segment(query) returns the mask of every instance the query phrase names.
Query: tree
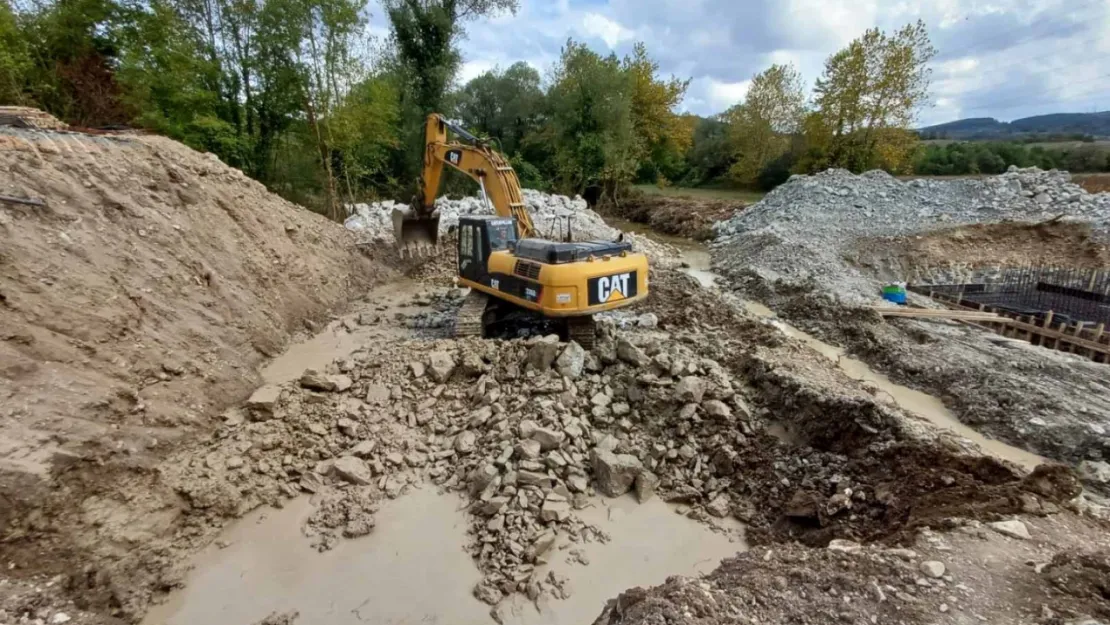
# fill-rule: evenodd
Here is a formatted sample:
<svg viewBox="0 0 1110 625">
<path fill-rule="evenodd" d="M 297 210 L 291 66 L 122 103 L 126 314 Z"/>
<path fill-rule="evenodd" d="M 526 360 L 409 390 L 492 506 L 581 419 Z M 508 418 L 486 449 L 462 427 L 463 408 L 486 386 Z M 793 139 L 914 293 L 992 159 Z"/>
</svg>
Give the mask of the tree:
<svg viewBox="0 0 1110 625">
<path fill-rule="evenodd" d="M 935 54 L 923 22 L 917 21 L 890 35 L 873 28 L 829 58 L 815 88 L 815 102 L 818 115 L 807 120 L 807 157 L 803 162 L 808 168 L 828 166 L 843 167 L 857 172 L 880 166 L 899 172 L 909 164 L 914 142 L 909 134 L 918 110 L 927 100 L 931 71 L 927 65 Z"/>
<path fill-rule="evenodd" d="M 587 199 L 614 198 L 620 186 L 633 178 L 638 165 L 638 152 L 632 114 L 632 87 L 619 59 L 614 55 L 603 57 L 582 44 L 569 40 L 563 49 L 560 59 L 552 70 L 552 85 L 549 91 L 551 114 L 553 164 L 557 188 L 569 193 L 586 194 Z"/>
<path fill-rule="evenodd" d="M 475 132 L 498 139 L 504 152 L 508 154 L 516 154 L 522 147 L 524 137 L 538 128 L 543 116 L 544 94 L 540 86 L 540 74 L 525 62 L 518 62 L 503 71 L 498 68 L 484 73 L 468 82 L 457 95 L 456 113 L 459 118 Z"/>
<path fill-rule="evenodd" d="M 446 106 L 448 90 L 457 73 L 461 58 L 457 44 L 463 33 L 461 25 L 467 19 L 496 14 L 505 11 L 516 12 L 519 0 L 386 0 L 385 6 L 392 29 L 393 46 L 395 50 L 394 73 L 402 88 L 402 140 L 408 148 L 399 162 L 406 177 L 415 178 L 421 166 L 423 123 L 426 116 L 434 112 L 449 113 Z"/>
<path fill-rule="evenodd" d="M 689 81 L 672 77 L 668 79 L 657 79 L 658 64 L 648 56 L 646 46 L 642 43 L 636 43 L 631 54 L 623 59 L 622 68 L 628 79 L 631 92 L 631 112 L 636 153 L 636 157 L 641 163 L 650 162 L 654 171 L 661 173 L 666 169 L 674 169 L 673 161 L 680 159 L 692 145 L 693 123 L 674 112 L 684 97 Z"/>
<path fill-rule="evenodd" d="M 31 63 L 28 51 L 28 44 L 23 35 L 8 0 L 0 0 L 0 104 L 25 104 L 25 93 L 26 75 Z"/>
<path fill-rule="evenodd" d="M 729 170 L 730 177 L 742 184 L 750 185 L 757 182 L 761 171 L 771 162 L 778 161 L 781 167 L 781 157 L 790 149 L 792 138 L 801 128 L 805 112 L 805 99 L 801 74 L 791 65 L 773 65 L 753 78 L 744 102 L 729 109 L 724 115 L 729 127 L 729 140 L 736 160 Z"/>
</svg>

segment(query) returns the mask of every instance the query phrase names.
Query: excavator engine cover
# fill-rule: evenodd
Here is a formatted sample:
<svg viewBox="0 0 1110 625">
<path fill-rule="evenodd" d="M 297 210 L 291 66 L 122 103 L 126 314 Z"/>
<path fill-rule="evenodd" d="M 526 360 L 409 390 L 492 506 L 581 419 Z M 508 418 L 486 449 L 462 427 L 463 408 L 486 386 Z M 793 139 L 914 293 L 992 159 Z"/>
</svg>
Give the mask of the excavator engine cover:
<svg viewBox="0 0 1110 625">
<path fill-rule="evenodd" d="M 394 208 L 392 214 L 395 239 L 402 257 L 420 257 L 434 255 L 438 248 L 438 241 L 440 216 L 438 211 L 422 214 L 410 209 Z"/>
</svg>

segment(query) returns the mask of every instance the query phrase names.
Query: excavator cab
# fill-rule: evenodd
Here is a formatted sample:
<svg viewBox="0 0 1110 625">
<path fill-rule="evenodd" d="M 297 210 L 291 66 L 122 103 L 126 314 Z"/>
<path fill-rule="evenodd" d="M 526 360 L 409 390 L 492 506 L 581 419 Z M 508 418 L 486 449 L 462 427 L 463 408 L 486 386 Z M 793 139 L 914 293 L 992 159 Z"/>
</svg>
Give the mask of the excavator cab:
<svg viewBox="0 0 1110 625">
<path fill-rule="evenodd" d="M 517 229 L 514 219 L 497 216 L 467 216 L 460 219 L 458 233 L 457 245 L 458 273 L 462 278 L 485 284 L 489 284 L 488 261 L 492 253 L 504 250 L 514 250 L 517 243 Z"/>
</svg>

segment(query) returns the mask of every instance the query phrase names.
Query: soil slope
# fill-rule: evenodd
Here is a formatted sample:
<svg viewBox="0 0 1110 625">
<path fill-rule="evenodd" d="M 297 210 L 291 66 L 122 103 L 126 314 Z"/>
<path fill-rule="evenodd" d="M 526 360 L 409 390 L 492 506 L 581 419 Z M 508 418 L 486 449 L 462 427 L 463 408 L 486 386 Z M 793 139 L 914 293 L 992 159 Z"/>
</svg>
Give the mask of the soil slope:
<svg viewBox="0 0 1110 625">
<path fill-rule="evenodd" d="M 357 250 L 343 227 L 283 200 L 221 161 L 161 137 L 95 135 L 0 127 L 0 195 L 42 200 L 42 206 L 0 201 L 0 502 L 0 536 L 4 535 L 16 502 L 30 497 L 52 470 L 94 459 L 132 466 L 147 464 L 188 432 L 208 431 L 217 412 L 242 398 L 258 384 L 257 365 L 281 350 L 291 335 L 393 272 Z"/>
</svg>

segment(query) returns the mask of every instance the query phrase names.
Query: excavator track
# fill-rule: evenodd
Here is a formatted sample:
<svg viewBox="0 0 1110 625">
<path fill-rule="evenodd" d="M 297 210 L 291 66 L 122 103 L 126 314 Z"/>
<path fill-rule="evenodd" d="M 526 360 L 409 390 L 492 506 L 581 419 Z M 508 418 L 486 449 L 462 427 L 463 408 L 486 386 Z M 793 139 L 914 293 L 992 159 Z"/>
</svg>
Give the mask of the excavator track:
<svg viewBox="0 0 1110 625">
<path fill-rule="evenodd" d="M 597 330 L 596 323 L 593 316 L 581 316 L 567 318 L 567 330 L 568 340 L 576 342 L 588 351 L 595 346 L 597 334 Z"/>
<path fill-rule="evenodd" d="M 484 318 L 489 299 L 488 295 L 472 289 L 459 309 L 456 317 L 454 334 L 455 338 L 472 337 L 484 337 Z"/>
</svg>

